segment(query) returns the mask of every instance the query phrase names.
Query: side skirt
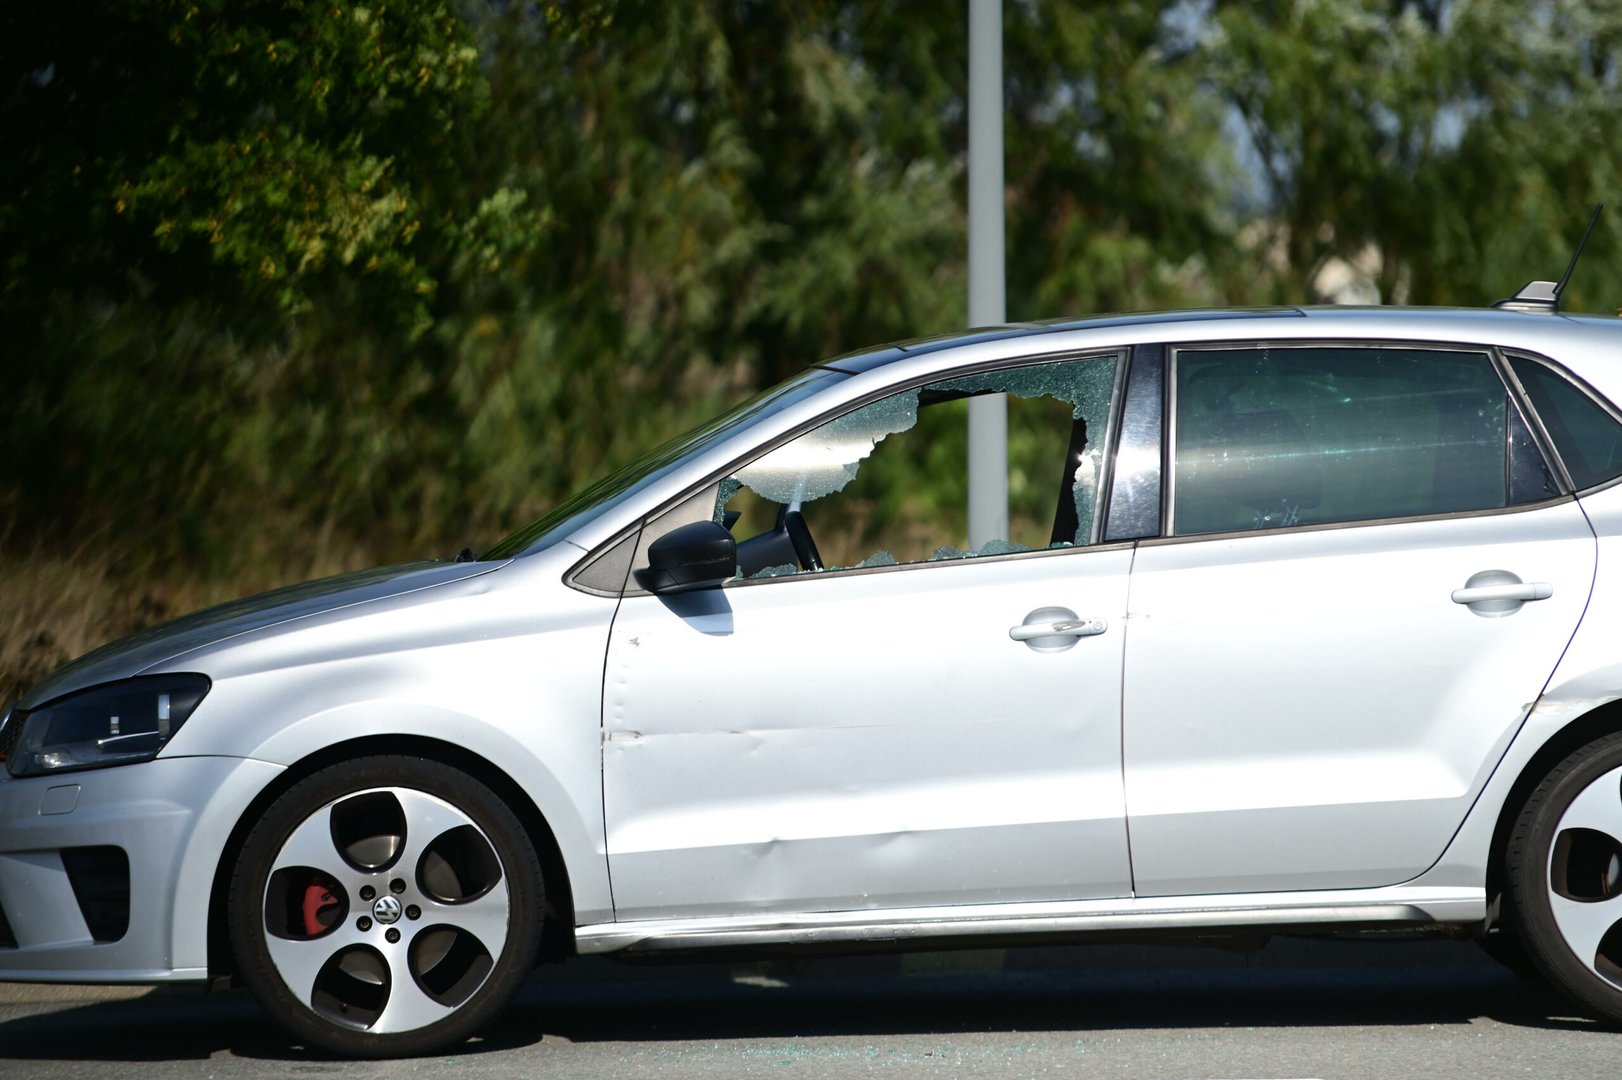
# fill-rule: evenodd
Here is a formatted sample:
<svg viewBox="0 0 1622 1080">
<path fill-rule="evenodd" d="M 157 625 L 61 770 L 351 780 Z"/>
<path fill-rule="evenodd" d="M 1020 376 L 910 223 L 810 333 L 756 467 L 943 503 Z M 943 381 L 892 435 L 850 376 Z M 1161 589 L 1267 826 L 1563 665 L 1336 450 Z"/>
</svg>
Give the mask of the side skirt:
<svg viewBox="0 0 1622 1080">
<path fill-rule="evenodd" d="M 1286 893 L 1164 897 L 805 913 L 769 913 L 590 924 L 577 927 L 575 936 L 578 953 L 643 953 L 676 950 L 786 945 L 795 946 L 911 942 L 970 937 L 1060 936 L 1168 931 L 1314 929 L 1327 932 L 1340 928 L 1438 929 L 1483 922 L 1487 914 L 1484 888 L 1393 886 L 1387 888 Z"/>
</svg>

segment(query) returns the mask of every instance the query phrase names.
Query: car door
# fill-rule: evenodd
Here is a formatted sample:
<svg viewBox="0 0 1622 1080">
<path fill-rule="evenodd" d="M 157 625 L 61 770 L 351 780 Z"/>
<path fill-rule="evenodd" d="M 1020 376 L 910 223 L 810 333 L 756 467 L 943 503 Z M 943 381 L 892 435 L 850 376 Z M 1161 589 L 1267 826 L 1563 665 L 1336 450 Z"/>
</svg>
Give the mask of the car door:
<svg viewBox="0 0 1622 1080">
<path fill-rule="evenodd" d="M 1119 740 L 1121 648 L 1131 545 L 1095 545 L 1094 506 L 1119 358 L 1109 354 L 949 380 L 886 395 L 759 456 L 666 516 L 727 520 L 740 541 L 741 577 L 724 587 L 674 595 L 627 594 L 612 627 L 605 668 L 603 772 L 609 862 L 617 918 L 889 908 L 1119 896 L 1129 891 Z M 934 479 L 961 478 L 962 399 L 988 392 L 1010 392 L 1015 534 L 966 552 L 947 512 L 920 505 Z M 650 522 L 648 533 L 680 522 Z"/>
<path fill-rule="evenodd" d="M 1134 881 L 1139 896 L 1381 886 L 1415 877 L 1439 857 L 1553 670 L 1580 618 L 1594 577 L 1595 539 L 1578 505 L 1557 484 L 1492 351 L 1460 347 L 1285 344 L 1176 349 L 1169 370 L 1170 487 L 1165 537 L 1142 543 L 1134 566 L 1125 668 L 1124 767 Z"/>
</svg>

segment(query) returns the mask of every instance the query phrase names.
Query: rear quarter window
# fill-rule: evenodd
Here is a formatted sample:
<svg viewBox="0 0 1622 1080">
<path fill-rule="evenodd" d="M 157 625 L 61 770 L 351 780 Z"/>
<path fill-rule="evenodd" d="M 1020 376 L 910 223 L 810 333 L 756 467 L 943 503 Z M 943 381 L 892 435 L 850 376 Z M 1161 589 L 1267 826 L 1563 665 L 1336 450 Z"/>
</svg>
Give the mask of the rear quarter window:
<svg viewBox="0 0 1622 1080">
<path fill-rule="evenodd" d="M 1526 357 L 1512 357 L 1510 363 L 1570 475 L 1574 487 L 1579 490 L 1599 485 L 1622 475 L 1622 427 L 1607 409 L 1563 376 L 1546 365 Z"/>
</svg>

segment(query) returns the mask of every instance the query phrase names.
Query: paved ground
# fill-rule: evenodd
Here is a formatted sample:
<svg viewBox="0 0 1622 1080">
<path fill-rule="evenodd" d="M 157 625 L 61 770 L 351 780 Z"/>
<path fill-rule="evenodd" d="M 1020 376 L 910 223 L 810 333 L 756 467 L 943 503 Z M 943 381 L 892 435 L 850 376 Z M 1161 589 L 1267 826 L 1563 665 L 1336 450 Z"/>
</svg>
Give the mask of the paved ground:
<svg viewBox="0 0 1622 1080">
<path fill-rule="evenodd" d="M 177 988 L 148 994 L 0 985 L 0 1074 L 7 1080 L 41 1077 L 279 1077 L 333 1074 L 386 1078 L 422 1075 L 491 1078 L 791 1077 L 1239 1077 L 1610 1077 L 1622 1061 L 1622 1036 L 1578 1016 L 1562 999 L 1483 960 L 1469 943 L 1278 943 L 1250 957 L 1207 950 L 1106 947 L 653 968 L 583 960 L 542 972 L 495 1031 L 456 1054 L 403 1062 L 341 1063 L 291 1045 L 242 992 L 207 995 Z"/>
</svg>

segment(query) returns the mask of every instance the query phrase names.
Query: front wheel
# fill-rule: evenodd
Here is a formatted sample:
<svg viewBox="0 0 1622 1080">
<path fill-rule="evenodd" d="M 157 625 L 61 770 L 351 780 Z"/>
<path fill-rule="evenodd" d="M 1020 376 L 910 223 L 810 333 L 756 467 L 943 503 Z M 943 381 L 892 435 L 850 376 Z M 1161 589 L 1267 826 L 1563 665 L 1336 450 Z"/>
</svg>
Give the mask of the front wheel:
<svg viewBox="0 0 1622 1080">
<path fill-rule="evenodd" d="M 1505 853 L 1506 891 L 1510 916 L 1530 962 L 1557 987 L 1596 1014 L 1613 1022 L 1622 1022 L 1622 732 L 1594 741 L 1571 754 L 1553 769 L 1529 797 L 1516 822 Z"/>
<path fill-rule="evenodd" d="M 508 1003 L 534 965 L 541 932 L 542 886 L 538 857 L 511 809 L 484 785 L 462 771 L 424 758 L 372 757 L 329 766 L 297 783 L 271 805 L 243 845 L 232 880 L 229 908 L 231 940 L 239 970 L 251 991 L 272 1016 L 304 1041 L 349 1057 L 391 1057 L 430 1053 L 465 1040 Z"/>
</svg>

